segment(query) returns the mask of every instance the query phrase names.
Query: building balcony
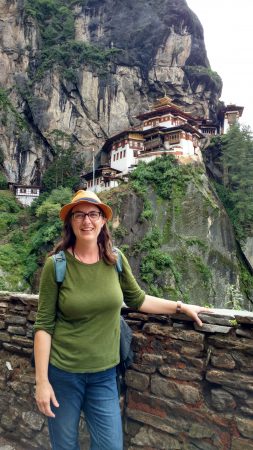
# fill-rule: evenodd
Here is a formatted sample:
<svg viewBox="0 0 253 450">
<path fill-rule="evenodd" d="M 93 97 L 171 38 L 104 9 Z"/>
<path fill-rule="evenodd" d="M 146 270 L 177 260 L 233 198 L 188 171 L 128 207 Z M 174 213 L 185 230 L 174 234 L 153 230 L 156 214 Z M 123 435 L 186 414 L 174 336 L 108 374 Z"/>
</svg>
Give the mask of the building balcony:
<svg viewBox="0 0 253 450">
<path fill-rule="evenodd" d="M 159 138 L 155 138 L 150 141 L 146 141 L 144 144 L 144 151 L 146 151 L 156 148 L 162 147 L 163 144 L 161 139 Z"/>
</svg>

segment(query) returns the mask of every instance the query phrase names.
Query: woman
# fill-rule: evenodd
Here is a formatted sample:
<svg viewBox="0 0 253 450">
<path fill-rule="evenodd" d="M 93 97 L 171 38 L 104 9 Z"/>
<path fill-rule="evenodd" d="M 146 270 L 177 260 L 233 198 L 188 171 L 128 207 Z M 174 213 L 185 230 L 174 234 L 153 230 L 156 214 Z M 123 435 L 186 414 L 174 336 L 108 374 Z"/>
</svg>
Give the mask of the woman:
<svg viewBox="0 0 253 450">
<path fill-rule="evenodd" d="M 63 207 L 60 212 L 60 217 L 64 222 L 64 236 L 54 251 L 64 250 L 67 263 L 65 278 L 58 292 L 53 261 L 51 257 L 47 259 L 41 278 L 38 313 L 35 328 L 36 399 L 39 410 L 48 417 L 50 438 L 53 450 L 79 450 L 78 437 L 78 426 L 81 412 L 83 410 L 91 438 L 90 450 L 123 450 L 121 420 L 116 380 L 116 366 L 119 361 L 120 314 L 123 298 L 127 305 L 146 313 L 173 314 L 180 311 L 188 315 L 201 326 L 198 313 L 207 309 L 194 305 L 190 305 L 158 298 L 145 294 L 134 278 L 126 258 L 122 255 L 123 269 L 119 279 L 115 266 L 117 257 L 113 251 L 107 222 L 112 216 L 111 208 L 105 204 L 92 192 L 80 190 L 76 193 L 71 202 Z"/>
</svg>

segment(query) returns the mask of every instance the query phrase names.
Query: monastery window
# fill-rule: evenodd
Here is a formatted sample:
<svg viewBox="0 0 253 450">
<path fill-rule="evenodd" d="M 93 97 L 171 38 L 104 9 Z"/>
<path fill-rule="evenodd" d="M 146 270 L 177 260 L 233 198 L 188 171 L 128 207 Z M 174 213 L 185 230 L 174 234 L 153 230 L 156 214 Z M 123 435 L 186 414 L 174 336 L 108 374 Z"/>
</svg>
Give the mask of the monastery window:
<svg viewBox="0 0 253 450">
<path fill-rule="evenodd" d="M 173 133 L 168 135 L 168 139 L 170 143 L 175 143 L 180 141 L 180 134 L 178 133 Z"/>
<path fill-rule="evenodd" d="M 113 160 L 114 162 L 116 158 L 116 154 L 114 154 L 113 156 Z"/>
<path fill-rule="evenodd" d="M 122 159 L 122 151 L 120 151 L 120 159 Z"/>
<path fill-rule="evenodd" d="M 118 152 L 116 158 L 118 161 L 119 157 L 119 153 Z"/>
<path fill-rule="evenodd" d="M 37 189 L 32 188 L 31 190 L 31 194 L 37 194 Z"/>
<path fill-rule="evenodd" d="M 26 189 L 24 188 L 20 188 L 19 191 L 21 193 L 26 193 Z"/>
<path fill-rule="evenodd" d="M 123 157 L 127 156 L 126 155 L 126 150 L 124 150 L 123 153 Z"/>
</svg>

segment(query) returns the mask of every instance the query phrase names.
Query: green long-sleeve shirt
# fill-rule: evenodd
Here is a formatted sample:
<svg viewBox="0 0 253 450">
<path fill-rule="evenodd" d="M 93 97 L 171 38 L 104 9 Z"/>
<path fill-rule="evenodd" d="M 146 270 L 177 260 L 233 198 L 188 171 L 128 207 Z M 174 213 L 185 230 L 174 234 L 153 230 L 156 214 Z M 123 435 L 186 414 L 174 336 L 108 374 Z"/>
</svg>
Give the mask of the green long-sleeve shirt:
<svg viewBox="0 0 253 450">
<path fill-rule="evenodd" d="M 50 363 L 59 368 L 71 372 L 93 372 L 105 370 L 118 364 L 119 360 L 120 315 L 123 299 L 127 305 L 138 309 L 144 301 L 145 294 L 136 281 L 126 258 L 122 255 L 123 270 L 120 277 L 114 266 L 107 265 L 103 260 L 93 264 L 85 264 L 80 262 L 67 251 L 65 252 L 67 264 L 65 277 L 60 289 L 58 299 L 58 286 L 55 280 L 54 260 L 50 256 L 46 261 L 41 278 L 38 310 L 34 331 L 44 330 L 52 336 L 52 341 L 50 357 Z"/>
</svg>

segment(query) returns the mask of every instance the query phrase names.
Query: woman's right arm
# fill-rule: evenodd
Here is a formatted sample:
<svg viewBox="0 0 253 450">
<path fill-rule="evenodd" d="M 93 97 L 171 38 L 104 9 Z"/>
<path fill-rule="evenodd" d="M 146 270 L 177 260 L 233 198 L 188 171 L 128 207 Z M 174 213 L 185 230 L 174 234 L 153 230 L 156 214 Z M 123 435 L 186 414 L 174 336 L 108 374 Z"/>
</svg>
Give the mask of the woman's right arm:
<svg viewBox="0 0 253 450">
<path fill-rule="evenodd" d="M 52 335 L 54 334 L 56 311 L 57 311 L 58 287 L 55 276 L 54 264 L 52 258 L 48 258 L 43 268 L 40 281 L 40 285 L 38 309 L 36 319 L 34 326 L 35 335 L 34 342 L 34 346 L 36 386 L 36 400 L 39 410 L 44 414 L 50 417 L 55 417 L 51 409 L 50 400 L 55 406 L 59 406 L 54 394 L 53 389 L 48 379 L 48 368 L 50 355 Z"/>
<path fill-rule="evenodd" d="M 34 344 L 35 367 L 36 387 L 36 400 L 38 407 L 41 412 L 47 416 L 51 417 L 55 417 L 55 415 L 51 409 L 50 402 L 52 402 L 54 406 L 58 407 L 59 405 L 56 398 L 52 387 L 48 379 L 48 370 L 49 358 L 51 346 L 51 335 L 43 330 L 39 330 L 35 333 Z"/>
</svg>

